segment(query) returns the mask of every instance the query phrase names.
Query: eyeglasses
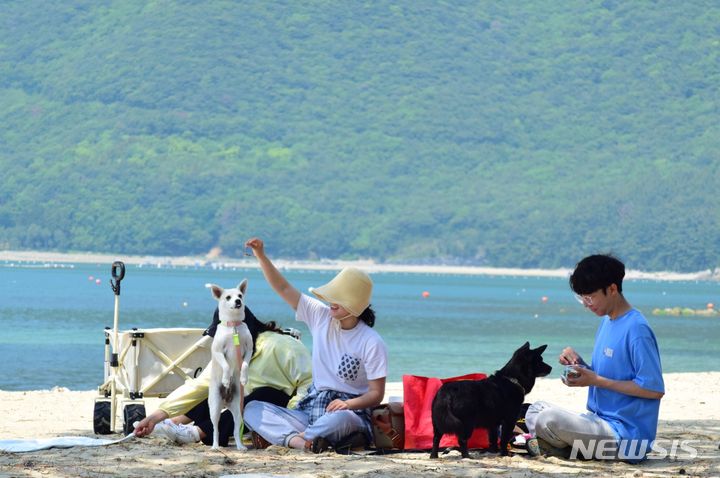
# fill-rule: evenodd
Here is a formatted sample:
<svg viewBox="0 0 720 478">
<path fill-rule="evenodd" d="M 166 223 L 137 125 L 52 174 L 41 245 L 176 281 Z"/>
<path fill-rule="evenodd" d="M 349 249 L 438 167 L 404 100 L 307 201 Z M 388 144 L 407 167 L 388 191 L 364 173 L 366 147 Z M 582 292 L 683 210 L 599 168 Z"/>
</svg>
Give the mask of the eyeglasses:
<svg viewBox="0 0 720 478">
<path fill-rule="evenodd" d="M 574 294 L 576 300 L 582 305 L 587 306 L 591 306 L 593 305 L 593 301 L 592 296 L 588 295 L 584 295 Z"/>
</svg>

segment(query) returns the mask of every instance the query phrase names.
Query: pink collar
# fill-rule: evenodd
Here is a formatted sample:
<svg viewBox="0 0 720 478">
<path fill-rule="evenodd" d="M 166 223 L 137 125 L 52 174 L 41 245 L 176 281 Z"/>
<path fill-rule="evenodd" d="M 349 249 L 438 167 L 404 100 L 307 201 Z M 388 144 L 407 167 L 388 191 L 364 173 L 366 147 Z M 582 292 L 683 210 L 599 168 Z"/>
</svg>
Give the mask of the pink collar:
<svg viewBox="0 0 720 478">
<path fill-rule="evenodd" d="M 227 321 L 225 322 L 219 322 L 222 324 L 226 326 L 233 327 L 235 327 L 239 326 L 245 322 L 241 321 Z"/>
</svg>

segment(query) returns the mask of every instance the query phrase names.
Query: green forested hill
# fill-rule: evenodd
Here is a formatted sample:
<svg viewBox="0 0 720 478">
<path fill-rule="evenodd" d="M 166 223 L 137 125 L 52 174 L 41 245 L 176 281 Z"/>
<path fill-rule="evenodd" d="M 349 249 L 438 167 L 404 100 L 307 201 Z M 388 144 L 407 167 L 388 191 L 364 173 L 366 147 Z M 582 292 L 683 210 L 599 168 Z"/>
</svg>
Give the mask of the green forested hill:
<svg viewBox="0 0 720 478">
<path fill-rule="evenodd" d="M 262 235 L 273 257 L 371 257 L 381 261 L 449 262 L 522 267 L 569 267 L 588 252 L 613 251 L 635 269 L 692 271 L 720 266 L 720 6 L 714 2 L 596 1 L 573 2 L 379 1 L 247 1 L 92 0 L 57 2 L 22 0 L 2 2 L 0 22 L 0 247 L 168 255 L 201 254 L 216 246 L 235 257 L 248 236 Z"/>
</svg>

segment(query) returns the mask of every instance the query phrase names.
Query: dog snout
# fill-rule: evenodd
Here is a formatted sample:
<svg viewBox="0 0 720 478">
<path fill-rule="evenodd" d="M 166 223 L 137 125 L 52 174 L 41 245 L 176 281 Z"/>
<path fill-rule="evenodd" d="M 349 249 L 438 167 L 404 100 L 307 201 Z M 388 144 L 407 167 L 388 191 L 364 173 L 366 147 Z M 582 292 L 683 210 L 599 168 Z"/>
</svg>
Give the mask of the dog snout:
<svg viewBox="0 0 720 478">
<path fill-rule="evenodd" d="M 235 300 L 235 307 L 238 308 L 242 307 L 242 300 L 239 298 Z"/>
</svg>

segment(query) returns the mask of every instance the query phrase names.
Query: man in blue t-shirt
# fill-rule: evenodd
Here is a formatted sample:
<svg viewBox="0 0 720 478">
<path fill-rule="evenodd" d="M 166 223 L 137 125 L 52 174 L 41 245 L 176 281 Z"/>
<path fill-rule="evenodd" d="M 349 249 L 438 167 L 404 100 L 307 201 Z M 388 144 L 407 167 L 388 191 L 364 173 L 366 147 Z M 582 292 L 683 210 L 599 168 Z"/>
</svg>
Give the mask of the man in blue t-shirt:
<svg viewBox="0 0 720 478">
<path fill-rule="evenodd" d="M 645 317 L 628 303 L 622 293 L 622 283 L 625 273 L 624 263 L 608 255 L 592 255 L 579 262 L 569 280 L 578 301 L 602 319 L 596 334 L 591 365 L 587 364 L 572 347 L 564 348 L 558 361 L 567 368 L 562 380 L 569 387 L 588 387 L 587 413 L 577 414 L 544 402 L 537 402 L 529 406 L 525 421 L 538 438 L 537 445 L 528 444 L 530 452 L 559 452 L 572 458 L 620 459 L 632 462 L 643 460 L 651 447 L 656 435 L 660 400 L 665 393 L 657 341 Z"/>
</svg>

